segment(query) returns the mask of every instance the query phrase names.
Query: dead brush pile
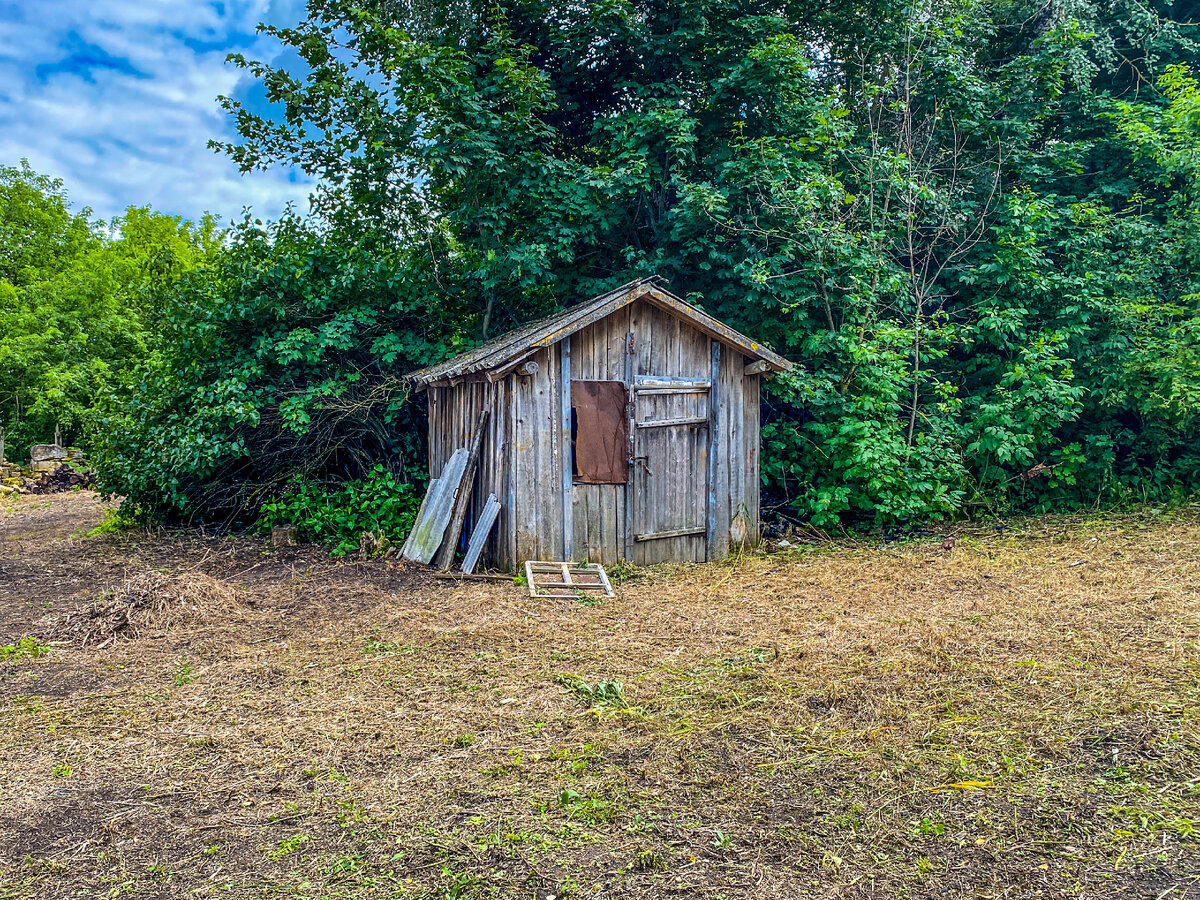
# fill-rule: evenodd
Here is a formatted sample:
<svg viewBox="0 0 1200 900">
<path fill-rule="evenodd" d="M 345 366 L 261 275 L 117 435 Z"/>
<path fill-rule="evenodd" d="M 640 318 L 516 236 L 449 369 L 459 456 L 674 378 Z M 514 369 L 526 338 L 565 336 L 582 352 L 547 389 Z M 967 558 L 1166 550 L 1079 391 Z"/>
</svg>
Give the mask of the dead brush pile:
<svg viewBox="0 0 1200 900">
<path fill-rule="evenodd" d="M 173 574 L 150 571 L 128 578 L 114 590 L 102 594 L 90 603 L 76 610 L 44 620 L 41 635 L 46 641 L 100 649 L 120 637 L 135 638 L 146 628 L 169 628 L 180 624 L 202 622 L 223 610 L 240 603 L 236 591 L 227 582 L 196 572 Z"/>
</svg>

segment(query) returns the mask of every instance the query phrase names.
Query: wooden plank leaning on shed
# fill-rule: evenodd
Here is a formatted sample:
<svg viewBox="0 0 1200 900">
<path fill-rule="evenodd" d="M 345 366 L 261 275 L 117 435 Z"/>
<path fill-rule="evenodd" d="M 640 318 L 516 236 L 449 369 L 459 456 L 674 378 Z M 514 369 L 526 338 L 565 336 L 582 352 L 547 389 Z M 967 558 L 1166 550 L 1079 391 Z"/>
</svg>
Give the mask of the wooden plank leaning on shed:
<svg viewBox="0 0 1200 900">
<path fill-rule="evenodd" d="M 468 574 L 473 573 L 484 545 L 498 516 L 501 505 L 494 493 L 489 495 L 470 537 L 467 551 L 462 564 L 462 572 Z"/>
<path fill-rule="evenodd" d="M 426 564 L 431 561 L 441 542 L 452 513 L 454 501 L 468 457 L 468 451 L 463 448 L 454 452 L 438 479 L 431 482 L 417 519 L 402 551 L 402 558 Z"/>
<path fill-rule="evenodd" d="M 475 473 L 483 440 L 491 413 L 491 404 L 485 406 L 479 416 L 472 439 L 468 458 L 455 497 L 452 513 L 443 543 L 435 558 L 435 565 L 442 570 L 448 570 L 452 565 L 456 548 L 462 531 L 470 501 Z"/>
</svg>

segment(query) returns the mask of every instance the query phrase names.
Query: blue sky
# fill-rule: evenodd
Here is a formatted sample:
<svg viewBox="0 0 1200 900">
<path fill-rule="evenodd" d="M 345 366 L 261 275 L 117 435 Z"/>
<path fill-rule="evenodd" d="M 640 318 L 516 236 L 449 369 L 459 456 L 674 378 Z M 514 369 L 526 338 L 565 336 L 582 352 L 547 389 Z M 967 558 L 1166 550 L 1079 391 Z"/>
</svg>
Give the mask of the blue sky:
<svg viewBox="0 0 1200 900">
<path fill-rule="evenodd" d="M 0 0 L 0 164 L 13 165 L 25 157 L 37 171 L 63 179 L 74 207 L 91 206 L 98 217 L 109 219 L 131 205 L 142 205 L 194 219 L 207 210 L 227 221 L 249 206 L 259 218 L 275 218 L 289 201 L 304 212 L 310 188 L 302 174 L 281 169 L 243 176 L 228 159 L 206 148 L 208 139 L 232 137 L 232 125 L 215 100 L 221 93 L 254 101 L 256 87 L 223 60 L 228 52 L 242 52 L 251 58 L 270 59 L 280 51 L 276 43 L 254 33 L 258 21 L 292 25 L 303 16 L 303 0 Z"/>
</svg>

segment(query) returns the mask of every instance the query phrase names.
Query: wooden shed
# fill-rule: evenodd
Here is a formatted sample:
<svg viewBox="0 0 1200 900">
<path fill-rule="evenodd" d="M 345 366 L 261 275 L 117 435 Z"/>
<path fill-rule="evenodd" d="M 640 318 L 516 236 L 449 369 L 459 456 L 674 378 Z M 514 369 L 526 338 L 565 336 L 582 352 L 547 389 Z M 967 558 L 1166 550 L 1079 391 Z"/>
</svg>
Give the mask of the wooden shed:
<svg viewBox="0 0 1200 900">
<path fill-rule="evenodd" d="M 416 390 L 428 390 L 429 468 L 437 476 L 456 449 L 468 447 L 484 409 L 489 409 L 467 517 L 467 534 L 490 493 L 501 501 L 498 523 L 484 548 L 485 562 L 510 571 L 528 559 L 650 564 L 665 561 L 701 561 L 724 558 L 731 545 L 758 540 L 760 377 L 792 368 L 788 361 L 665 290 L 657 277 L 633 282 L 504 335 L 460 355 L 407 376 Z"/>
</svg>

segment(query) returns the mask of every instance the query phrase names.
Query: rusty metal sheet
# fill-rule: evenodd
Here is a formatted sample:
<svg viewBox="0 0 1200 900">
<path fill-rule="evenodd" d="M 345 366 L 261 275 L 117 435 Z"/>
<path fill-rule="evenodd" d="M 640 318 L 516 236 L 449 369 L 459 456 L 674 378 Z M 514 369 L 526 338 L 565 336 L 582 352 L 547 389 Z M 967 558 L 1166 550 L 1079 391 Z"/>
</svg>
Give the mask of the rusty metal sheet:
<svg viewBox="0 0 1200 900">
<path fill-rule="evenodd" d="M 582 483 L 599 484 L 625 484 L 629 476 L 628 388 L 621 381 L 596 381 L 572 380 L 571 385 L 571 400 L 574 413 L 574 450 L 575 480 Z"/>
</svg>

